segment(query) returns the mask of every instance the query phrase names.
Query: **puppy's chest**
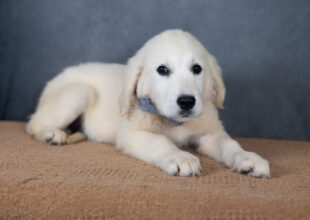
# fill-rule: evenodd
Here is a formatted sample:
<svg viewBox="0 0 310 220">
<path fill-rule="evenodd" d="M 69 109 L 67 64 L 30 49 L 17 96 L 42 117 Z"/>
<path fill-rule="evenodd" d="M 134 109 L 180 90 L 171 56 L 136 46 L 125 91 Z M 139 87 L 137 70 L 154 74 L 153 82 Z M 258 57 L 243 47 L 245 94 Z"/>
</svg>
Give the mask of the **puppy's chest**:
<svg viewBox="0 0 310 220">
<path fill-rule="evenodd" d="M 185 127 L 179 126 L 178 127 L 168 128 L 165 131 L 165 135 L 169 138 L 180 147 L 184 147 L 184 146 L 188 147 L 191 146 L 196 145 L 199 139 L 203 134 L 198 132 L 193 129 Z"/>
</svg>

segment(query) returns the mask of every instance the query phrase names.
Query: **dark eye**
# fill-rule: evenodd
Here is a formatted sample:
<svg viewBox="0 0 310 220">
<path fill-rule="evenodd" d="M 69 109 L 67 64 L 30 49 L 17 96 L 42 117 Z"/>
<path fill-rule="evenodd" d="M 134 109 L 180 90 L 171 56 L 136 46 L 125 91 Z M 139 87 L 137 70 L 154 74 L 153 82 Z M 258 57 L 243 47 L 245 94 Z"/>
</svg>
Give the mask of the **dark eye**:
<svg viewBox="0 0 310 220">
<path fill-rule="evenodd" d="M 192 72 L 195 74 L 199 74 L 202 70 L 201 66 L 197 64 L 196 64 L 192 66 Z"/>
<path fill-rule="evenodd" d="M 168 68 L 166 66 L 162 65 L 158 67 L 157 70 L 158 73 L 163 76 L 168 75 L 170 72 Z"/>
</svg>

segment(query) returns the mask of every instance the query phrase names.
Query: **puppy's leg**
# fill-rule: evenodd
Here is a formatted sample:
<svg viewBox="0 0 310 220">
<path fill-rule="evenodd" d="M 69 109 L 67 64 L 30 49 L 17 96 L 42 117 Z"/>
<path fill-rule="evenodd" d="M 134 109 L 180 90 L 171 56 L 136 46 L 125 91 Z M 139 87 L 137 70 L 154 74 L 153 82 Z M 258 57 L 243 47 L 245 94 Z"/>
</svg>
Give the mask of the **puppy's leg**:
<svg viewBox="0 0 310 220">
<path fill-rule="evenodd" d="M 31 117 L 31 119 L 26 127 L 27 132 L 31 135 L 36 139 L 42 142 L 49 144 L 58 145 L 66 143 L 67 135 L 63 130 L 80 115 L 85 111 L 90 102 L 94 95 L 93 90 L 88 86 L 83 84 L 73 83 L 71 84 L 67 84 L 63 86 L 51 89 L 52 88 L 46 88 L 50 90 L 44 93 L 43 93 L 36 111 Z"/>
<path fill-rule="evenodd" d="M 202 154 L 206 155 L 224 164 L 230 168 L 240 173 L 248 175 L 252 177 L 269 178 L 270 174 L 269 164 L 267 160 L 264 159 L 254 152 L 250 152 L 244 151 L 240 145 L 226 134 L 214 134 L 212 135 L 208 135 L 202 136 L 199 140 L 199 145 L 197 151 Z"/>
<path fill-rule="evenodd" d="M 117 148 L 126 154 L 133 157 L 144 161 L 152 164 L 158 167 L 166 172 L 171 175 L 187 176 L 191 176 L 200 175 L 201 173 L 200 161 L 197 157 L 187 152 L 181 150 L 176 146 L 165 136 L 149 132 L 141 131 L 127 131 L 125 132 L 120 132 L 117 139 Z"/>
</svg>

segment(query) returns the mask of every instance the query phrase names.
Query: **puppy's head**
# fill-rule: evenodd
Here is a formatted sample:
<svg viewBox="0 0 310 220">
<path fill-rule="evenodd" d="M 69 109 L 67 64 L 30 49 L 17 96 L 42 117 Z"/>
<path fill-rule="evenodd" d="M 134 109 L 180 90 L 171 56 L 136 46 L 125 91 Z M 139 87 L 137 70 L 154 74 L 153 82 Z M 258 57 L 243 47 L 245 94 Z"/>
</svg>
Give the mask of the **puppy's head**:
<svg viewBox="0 0 310 220">
<path fill-rule="evenodd" d="M 120 101 L 122 114 L 126 114 L 129 110 L 132 102 L 146 96 L 150 98 L 162 116 L 182 122 L 188 121 L 191 118 L 199 115 L 203 112 L 204 102 L 212 101 L 218 108 L 223 108 L 223 104 L 225 95 L 225 89 L 221 75 L 221 70 L 213 56 L 209 54 L 199 41 L 189 33 L 179 30 L 168 30 L 152 38 L 128 61 L 123 89 Z"/>
</svg>

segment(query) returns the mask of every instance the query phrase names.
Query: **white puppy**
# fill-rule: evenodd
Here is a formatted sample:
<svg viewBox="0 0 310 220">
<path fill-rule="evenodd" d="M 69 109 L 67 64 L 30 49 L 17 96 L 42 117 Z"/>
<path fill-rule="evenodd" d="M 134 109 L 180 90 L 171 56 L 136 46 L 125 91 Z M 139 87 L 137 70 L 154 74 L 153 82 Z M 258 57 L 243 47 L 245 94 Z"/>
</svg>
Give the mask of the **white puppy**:
<svg viewBox="0 0 310 220">
<path fill-rule="evenodd" d="M 255 153 L 244 151 L 239 144 L 226 133 L 218 117 L 217 107 L 222 108 L 225 95 L 225 89 L 221 76 L 221 70 L 213 56 L 209 54 L 199 41 L 190 34 L 180 30 L 168 30 L 152 38 L 128 61 L 127 65 L 91 63 L 68 68 L 48 83 L 42 94 L 36 110 L 28 124 L 26 129 L 28 133 L 38 140 L 50 144 L 63 144 L 67 142 L 68 134 L 64 130 L 77 118 L 82 115 L 82 130 L 88 139 L 99 142 L 112 143 L 123 153 L 155 165 L 169 174 L 183 176 L 193 176 L 202 174 L 199 159 L 195 156 L 181 149 L 181 147 L 194 146 L 199 153 L 211 157 L 238 172 L 254 177 L 261 177 L 268 178 L 270 174 L 268 162 Z"/>
</svg>

